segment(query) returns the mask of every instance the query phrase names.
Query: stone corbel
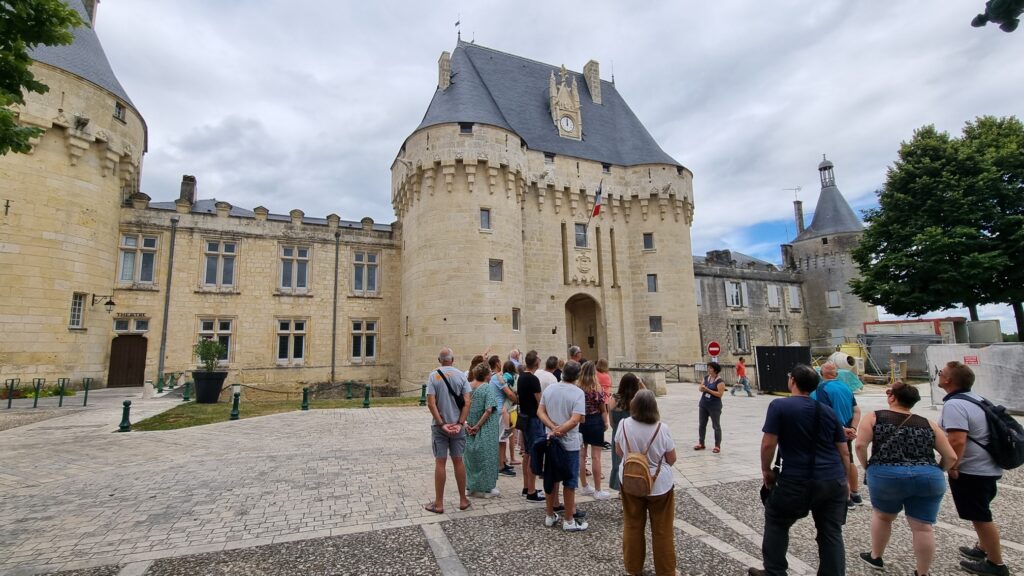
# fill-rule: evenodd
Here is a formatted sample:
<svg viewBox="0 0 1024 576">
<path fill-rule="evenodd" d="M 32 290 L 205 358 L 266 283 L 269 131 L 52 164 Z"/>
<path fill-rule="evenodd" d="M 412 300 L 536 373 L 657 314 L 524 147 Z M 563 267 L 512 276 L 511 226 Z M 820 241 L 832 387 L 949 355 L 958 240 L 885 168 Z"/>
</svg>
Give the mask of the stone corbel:
<svg viewBox="0 0 1024 576">
<path fill-rule="evenodd" d="M 693 202 L 688 199 L 685 199 L 683 208 L 684 220 L 687 225 L 692 225 L 694 212 L 694 206 Z"/>
<path fill-rule="evenodd" d="M 554 199 L 554 205 L 556 214 L 559 213 L 562 206 L 563 198 L 563 192 L 559 189 L 555 189 L 553 186 L 549 185 L 548 188 L 553 191 Z"/>
<path fill-rule="evenodd" d="M 626 198 L 622 203 L 623 213 L 625 222 L 628 223 L 630 220 L 632 205 L 632 198 Z"/>
<path fill-rule="evenodd" d="M 522 195 L 517 184 L 516 177 L 514 173 L 506 169 L 505 178 L 506 197 L 510 197 L 515 194 L 518 202 L 521 202 Z"/>
<path fill-rule="evenodd" d="M 444 176 L 445 183 L 446 189 L 448 193 L 452 193 L 453 189 L 453 185 L 455 170 L 455 166 L 453 162 L 449 164 L 442 164 L 442 172 Z"/>
<path fill-rule="evenodd" d="M 472 193 L 476 192 L 475 186 L 476 172 L 477 168 L 476 164 L 464 163 L 464 169 L 466 174 L 468 191 L 472 194 Z"/>
<path fill-rule="evenodd" d="M 643 220 L 646 221 L 648 216 L 649 208 L 649 198 L 640 198 L 641 214 Z"/>
<path fill-rule="evenodd" d="M 70 165 L 76 166 L 79 160 L 90 147 L 91 141 L 81 136 L 79 132 L 73 132 L 69 130 L 65 135 L 67 151 L 69 155 Z"/>
<path fill-rule="evenodd" d="M 613 221 L 614 221 L 617 214 L 621 208 L 621 202 L 620 198 L 609 194 L 608 201 L 609 209 L 609 213 Z"/>
<path fill-rule="evenodd" d="M 425 188 L 430 195 L 433 195 L 434 189 L 434 178 L 435 172 L 433 167 L 423 169 L 422 184 L 415 192 L 417 201 L 421 192 Z"/>
<path fill-rule="evenodd" d="M 666 214 L 668 207 L 668 199 L 664 197 L 659 197 L 658 202 L 660 215 L 660 219 L 663 221 L 665 220 Z"/>
<path fill-rule="evenodd" d="M 579 203 L 579 194 L 573 192 L 569 189 L 565 187 L 565 193 L 568 197 L 570 202 L 570 213 L 575 215 L 578 209 Z"/>
<path fill-rule="evenodd" d="M 489 165 L 488 168 L 489 192 L 490 194 L 494 194 L 497 186 L 498 172 L 498 167 Z M 511 195 L 511 187 L 507 185 L 506 189 L 506 193 L 507 197 Z"/>
<path fill-rule="evenodd" d="M 543 206 L 545 202 L 546 192 L 546 188 L 536 187 L 538 211 L 543 211 Z"/>
</svg>

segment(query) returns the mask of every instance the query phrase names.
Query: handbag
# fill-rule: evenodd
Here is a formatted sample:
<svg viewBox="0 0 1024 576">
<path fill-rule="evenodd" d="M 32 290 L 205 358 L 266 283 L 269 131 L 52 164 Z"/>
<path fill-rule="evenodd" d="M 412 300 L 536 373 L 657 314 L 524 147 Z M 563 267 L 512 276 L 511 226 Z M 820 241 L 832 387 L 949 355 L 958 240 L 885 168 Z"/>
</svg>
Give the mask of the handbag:
<svg viewBox="0 0 1024 576">
<path fill-rule="evenodd" d="M 450 383 L 445 375 L 440 368 L 436 370 L 441 377 L 444 381 L 449 392 L 453 398 L 456 405 L 460 411 L 464 408 L 465 402 L 464 396 L 457 394 L 452 388 Z"/>
</svg>

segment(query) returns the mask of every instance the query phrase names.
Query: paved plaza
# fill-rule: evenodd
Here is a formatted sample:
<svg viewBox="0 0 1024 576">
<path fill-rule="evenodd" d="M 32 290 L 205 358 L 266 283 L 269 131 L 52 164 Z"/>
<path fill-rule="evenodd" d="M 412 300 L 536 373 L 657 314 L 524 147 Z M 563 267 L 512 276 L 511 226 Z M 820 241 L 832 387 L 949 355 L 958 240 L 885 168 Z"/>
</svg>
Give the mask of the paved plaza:
<svg viewBox="0 0 1024 576">
<path fill-rule="evenodd" d="M 621 506 L 616 498 L 602 502 L 579 498 L 591 524 L 588 532 L 569 534 L 543 527 L 543 508 L 520 497 L 521 478 L 499 478 L 500 498 L 474 501 L 470 510 L 459 512 L 451 470 L 443 516 L 422 510 L 434 493 L 426 407 L 299 411 L 175 431 L 116 433 L 123 398 L 133 399 L 133 421 L 165 410 L 181 398 L 141 399 L 141 389 L 93 390 L 89 409 L 82 409 L 80 396 L 67 399 L 59 412 L 51 398 L 34 411 L 23 399 L 0 415 L 0 574 L 144 575 L 299 574 L 501 574 L 621 574 Z M 725 396 L 723 453 L 695 452 L 697 391 L 695 385 L 669 383 L 669 394 L 659 399 L 663 420 L 670 426 L 681 456 L 675 466 L 677 551 L 681 574 L 741 576 L 749 564 L 759 566 L 763 510 L 758 498 L 760 425 L 771 396 Z M 1004 475 L 994 510 L 1004 538 L 1004 555 L 1011 569 L 1024 566 L 1024 473 L 1014 471 Z M 955 547 L 975 541 L 969 524 L 957 519 L 947 495 L 935 532 L 939 548 L 933 574 L 960 574 Z M 850 511 L 845 531 L 849 575 L 874 573 L 856 557 L 869 546 L 870 507 Z M 806 519 L 793 527 L 790 574 L 815 574 L 816 554 L 812 524 Z M 909 530 L 901 518 L 885 557 L 888 575 L 913 573 Z M 881 387 L 857 395 L 865 411 L 884 406 Z M 939 413 L 924 399 L 916 411 L 934 420 Z M 604 469 L 610 469 L 610 452 L 605 452 Z"/>
</svg>

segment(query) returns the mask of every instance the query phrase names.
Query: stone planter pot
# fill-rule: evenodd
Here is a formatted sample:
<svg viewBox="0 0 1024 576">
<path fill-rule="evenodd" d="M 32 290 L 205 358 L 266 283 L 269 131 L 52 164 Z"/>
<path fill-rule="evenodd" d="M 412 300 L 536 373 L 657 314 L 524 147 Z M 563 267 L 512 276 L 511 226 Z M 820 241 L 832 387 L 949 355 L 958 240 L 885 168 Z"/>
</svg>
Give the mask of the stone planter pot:
<svg viewBox="0 0 1024 576">
<path fill-rule="evenodd" d="M 196 403 L 217 403 L 225 380 L 227 379 L 228 372 L 209 372 L 195 371 L 192 375 L 196 390 Z"/>
</svg>

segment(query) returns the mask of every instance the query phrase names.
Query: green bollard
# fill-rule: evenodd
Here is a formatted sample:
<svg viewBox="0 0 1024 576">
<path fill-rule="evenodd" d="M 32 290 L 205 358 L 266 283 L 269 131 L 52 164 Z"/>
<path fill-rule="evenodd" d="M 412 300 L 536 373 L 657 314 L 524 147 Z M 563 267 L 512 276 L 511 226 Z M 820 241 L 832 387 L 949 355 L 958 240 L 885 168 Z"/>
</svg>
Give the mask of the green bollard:
<svg viewBox="0 0 1024 576">
<path fill-rule="evenodd" d="M 353 398 L 352 389 L 352 382 L 351 380 L 346 382 L 346 386 L 347 390 L 346 395 L 346 399 L 352 400 L 351 399 Z"/>
<path fill-rule="evenodd" d="M 184 403 L 190 401 L 190 391 L 192 383 L 191 381 L 185 381 L 182 399 Z"/>
<path fill-rule="evenodd" d="M 37 407 L 39 395 L 42 387 L 45 383 L 45 378 L 34 378 L 33 381 L 34 391 L 34 395 L 33 408 Z"/>
<path fill-rule="evenodd" d="M 66 386 L 70 380 L 67 378 L 58 378 L 59 392 L 59 400 L 58 407 L 62 407 L 64 395 L 65 395 Z"/>
<path fill-rule="evenodd" d="M 88 396 L 89 391 L 93 378 L 89 377 L 83 379 L 83 384 L 84 394 L 83 407 L 87 406 Z"/>
<path fill-rule="evenodd" d="M 20 378 L 12 378 L 5 381 L 8 388 L 8 400 L 7 407 L 9 410 L 12 406 L 12 403 L 15 390 L 20 382 Z"/>
<path fill-rule="evenodd" d="M 419 406 L 422 406 L 421 407 L 426 405 L 426 391 L 427 387 L 424 383 L 421 388 L 421 396 L 419 402 Z"/>
<path fill-rule="evenodd" d="M 363 408 L 370 408 L 370 401 L 371 389 L 368 383 L 365 387 L 364 395 Z"/>
<path fill-rule="evenodd" d="M 229 420 L 239 420 L 239 407 L 240 393 L 237 392 L 233 394 L 233 399 L 232 408 Z"/>
<path fill-rule="evenodd" d="M 132 402 L 129 400 L 125 400 L 123 403 L 123 413 L 122 420 L 119 426 L 118 432 L 129 432 L 131 429 L 131 424 L 129 419 L 130 413 L 130 409 Z"/>
<path fill-rule="evenodd" d="M 166 385 L 168 390 L 173 390 L 175 386 L 176 382 L 176 378 L 174 373 L 171 373 L 168 378 Z"/>
<path fill-rule="evenodd" d="M 309 411 L 309 390 L 308 386 L 303 388 L 303 393 L 301 406 L 301 410 L 305 411 Z"/>
<path fill-rule="evenodd" d="M 161 375 L 158 379 L 157 386 L 157 393 L 163 393 L 164 383 L 164 379 Z"/>
</svg>

